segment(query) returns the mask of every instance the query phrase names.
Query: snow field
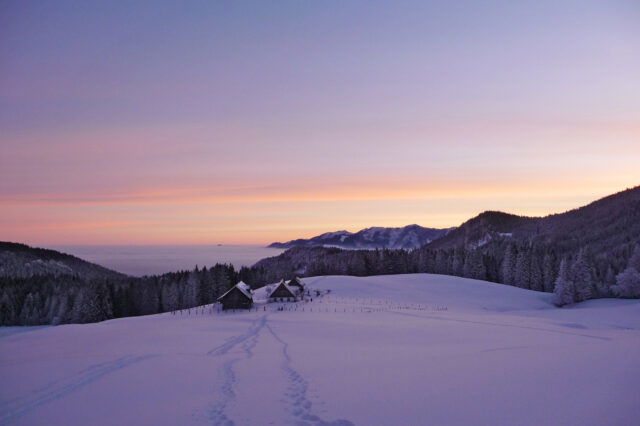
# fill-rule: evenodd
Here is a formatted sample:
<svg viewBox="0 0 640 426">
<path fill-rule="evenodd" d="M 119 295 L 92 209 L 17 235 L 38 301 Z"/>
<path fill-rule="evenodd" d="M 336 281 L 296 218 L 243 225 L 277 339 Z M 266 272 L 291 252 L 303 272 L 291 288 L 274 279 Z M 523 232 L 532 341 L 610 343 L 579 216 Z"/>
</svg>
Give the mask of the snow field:
<svg viewBox="0 0 640 426">
<path fill-rule="evenodd" d="M 553 307 L 550 295 L 485 282 L 435 275 L 418 274 L 361 278 L 349 277 L 320 277 L 304 279 L 305 284 L 326 294 L 307 304 L 259 304 L 252 312 L 216 313 L 206 306 L 187 312 L 112 320 L 94 324 L 0 330 L 0 424 L 78 425 L 83 424 L 168 424 L 260 425 L 275 424 L 348 425 L 447 424 L 540 425 L 633 425 L 640 416 L 636 389 L 640 378 L 640 302 L 629 300 L 599 300 L 561 309 Z M 263 298 L 259 289 L 255 298 Z"/>
</svg>

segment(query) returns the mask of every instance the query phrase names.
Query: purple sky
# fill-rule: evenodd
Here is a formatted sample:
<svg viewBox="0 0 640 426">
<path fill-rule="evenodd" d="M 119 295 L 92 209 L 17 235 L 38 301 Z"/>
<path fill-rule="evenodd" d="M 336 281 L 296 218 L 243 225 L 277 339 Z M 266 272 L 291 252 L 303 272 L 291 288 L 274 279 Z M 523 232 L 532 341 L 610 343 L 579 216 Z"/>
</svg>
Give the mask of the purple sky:
<svg viewBox="0 0 640 426">
<path fill-rule="evenodd" d="M 4 1 L 0 9 L 0 239 L 39 244 L 92 243 L 260 243 L 310 235 L 331 230 L 418 223 L 427 226 L 453 226 L 487 208 L 534 215 L 563 211 L 640 182 L 640 6 L 637 1 L 435 2 L 262 2 L 188 2 Z"/>
</svg>

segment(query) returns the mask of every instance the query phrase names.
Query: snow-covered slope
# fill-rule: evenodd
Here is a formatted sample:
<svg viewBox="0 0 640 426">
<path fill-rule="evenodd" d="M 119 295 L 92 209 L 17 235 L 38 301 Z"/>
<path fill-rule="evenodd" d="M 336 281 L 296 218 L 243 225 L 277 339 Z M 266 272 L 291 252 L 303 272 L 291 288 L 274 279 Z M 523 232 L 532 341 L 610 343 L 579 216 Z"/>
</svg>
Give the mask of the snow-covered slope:
<svg viewBox="0 0 640 426">
<path fill-rule="evenodd" d="M 491 425 L 632 425 L 640 415 L 636 389 L 640 378 L 640 300 L 600 300 L 560 309 L 551 305 L 549 295 L 496 284 L 446 276 L 419 274 L 376 277 L 319 277 L 303 279 L 309 287 L 324 294 L 311 302 L 281 305 L 259 305 L 252 312 L 214 313 L 209 306 L 181 313 L 113 320 L 95 324 L 32 328 L 0 327 L 0 424 L 80 425 L 85 424 L 232 424 L 245 425 L 284 424 L 387 425 L 392 424 Z M 265 289 L 255 292 L 258 299 Z"/>
</svg>

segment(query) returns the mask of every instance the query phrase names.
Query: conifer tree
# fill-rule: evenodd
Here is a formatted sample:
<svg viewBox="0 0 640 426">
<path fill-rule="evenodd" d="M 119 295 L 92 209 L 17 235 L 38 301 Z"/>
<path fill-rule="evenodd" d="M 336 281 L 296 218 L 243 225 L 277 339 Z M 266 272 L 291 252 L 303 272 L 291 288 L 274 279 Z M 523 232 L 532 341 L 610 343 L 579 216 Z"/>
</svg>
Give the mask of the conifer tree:
<svg viewBox="0 0 640 426">
<path fill-rule="evenodd" d="M 68 306 L 69 306 L 68 300 L 69 296 L 65 294 L 61 295 L 61 296 L 55 313 L 51 320 L 51 325 L 56 325 L 68 322 L 69 312 Z"/>
<path fill-rule="evenodd" d="M 583 249 L 581 250 L 576 260 L 571 268 L 571 279 L 575 286 L 575 301 L 579 302 L 587 300 L 591 298 L 593 294 L 593 271 L 587 260 L 587 257 Z"/>
<path fill-rule="evenodd" d="M 505 252 L 501 268 L 502 280 L 503 284 L 514 285 L 515 281 L 515 269 L 516 257 L 515 250 L 512 244 L 508 244 L 505 250 Z"/>
<path fill-rule="evenodd" d="M 462 248 L 455 248 L 452 263 L 452 275 L 457 276 L 467 276 L 464 271 L 465 265 L 465 250 Z"/>
<path fill-rule="evenodd" d="M 542 266 L 543 284 L 543 290 L 547 292 L 552 292 L 554 287 L 554 281 L 555 276 L 554 267 L 553 257 L 550 253 L 546 253 L 544 257 Z"/>
<path fill-rule="evenodd" d="M 634 251 L 628 262 L 627 267 L 625 270 L 616 276 L 616 284 L 611 288 L 614 294 L 619 297 L 625 297 L 636 298 L 640 297 L 640 244 L 635 246 Z"/>
<path fill-rule="evenodd" d="M 435 262 L 435 273 L 438 274 L 447 274 L 447 266 L 448 260 L 446 254 L 444 250 L 438 250 L 436 255 Z"/>
<path fill-rule="evenodd" d="M 477 249 L 469 252 L 465 258 L 464 271 L 464 276 L 468 278 L 484 280 L 486 277 L 486 269 L 483 260 L 482 252 Z"/>
<path fill-rule="evenodd" d="M 7 291 L 7 292 L 4 292 L 0 298 L 0 325 L 12 325 L 16 323 L 17 317 L 17 310 Z"/>
<path fill-rule="evenodd" d="M 621 273 L 616 276 L 616 285 L 612 286 L 612 290 L 616 296 L 627 298 L 640 298 L 640 272 L 633 267 L 628 267 Z"/>
<path fill-rule="evenodd" d="M 543 281 L 543 277 L 542 266 L 539 257 L 537 253 L 531 250 L 530 268 L 529 285 L 530 290 L 540 291 L 544 291 Z"/>
<path fill-rule="evenodd" d="M 515 275 L 514 277 L 515 285 L 521 288 L 529 288 L 530 276 L 530 261 L 529 254 L 523 247 L 519 252 L 517 257 L 516 264 Z"/>
<path fill-rule="evenodd" d="M 22 324 L 27 325 L 36 325 L 40 323 L 40 319 L 41 313 L 40 314 L 37 298 L 33 293 L 29 293 L 26 297 L 20 313 L 20 320 Z"/>
<path fill-rule="evenodd" d="M 631 256 L 628 261 L 627 266 L 627 267 L 631 267 L 637 270 L 638 271 L 640 271 L 640 244 L 636 244 L 638 245 L 635 245 L 634 250 Z"/>
<path fill-rule="evenodd" d="M 161 295 L 162 303 L 162 307 L 164 311 L 173 311 L 179 308 L 178 290 L 175 282 L 166 279 L 162 286 Z"/>
<path fill-rule="evenodd" d="M 367 271 L 367 266 L 365 262 L 364 257 L 360 252 L 354 251 L 349 259 L 347 266 L 347 275 L 353 275 L 359 277 L 366 275 Z"/>
<path fill-rule="evenodd" d="M 556 305 L 561 306 L 575 302 L 575 286 L 570 277 L 570 269 L 567 260 L 563 259 L 561 262 L 558 276 L 555 284 L 554 291 L 555 301 Z"/>
</svg>

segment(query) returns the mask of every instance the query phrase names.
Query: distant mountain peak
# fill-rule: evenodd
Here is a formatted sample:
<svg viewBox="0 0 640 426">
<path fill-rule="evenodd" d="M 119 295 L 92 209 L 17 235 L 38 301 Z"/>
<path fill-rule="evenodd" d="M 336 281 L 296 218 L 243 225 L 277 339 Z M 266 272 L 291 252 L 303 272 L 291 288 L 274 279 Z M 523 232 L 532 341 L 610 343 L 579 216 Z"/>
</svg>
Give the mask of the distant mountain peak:
<svg viewBox="0 0 640 426">
<path fill-rule="evenodd" d="M 267 247 L 280 248 L 305 247 L 325 246 L 352 249 L 397 248 L 411 249 L 419 247 L 441 237 L 452 229 L 438 229 L 422 227 L 416 224 L 412 224 L 402 227 L 369 227 L 354 233 L 344 230 L 329 232 L 307 239 L 296 239 L 284 243 L 278 242 L 272 243 Z"/>
<path fill-rule="evenodd" d="M 314 238 L 323 239 L 329 239 L 335 237 L 340 237 L 345 236 L 352 235 L 352 233 L 348 231 L 344 230 L 340 230 L 340 231 L 331 232 L 327 232 L 320 235 Z"/>
</svg>

